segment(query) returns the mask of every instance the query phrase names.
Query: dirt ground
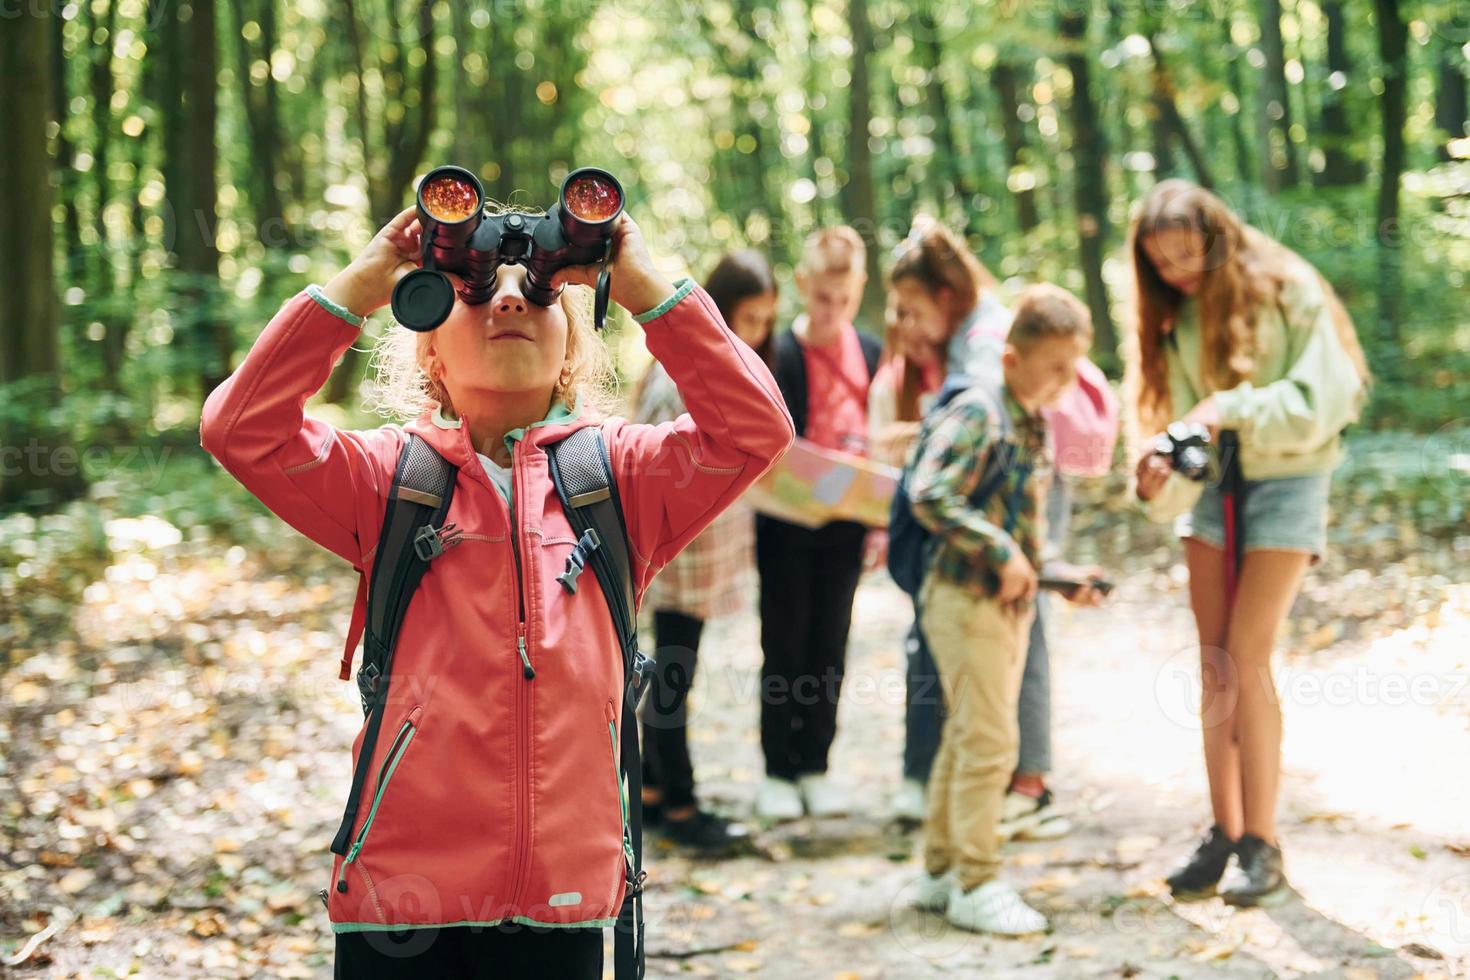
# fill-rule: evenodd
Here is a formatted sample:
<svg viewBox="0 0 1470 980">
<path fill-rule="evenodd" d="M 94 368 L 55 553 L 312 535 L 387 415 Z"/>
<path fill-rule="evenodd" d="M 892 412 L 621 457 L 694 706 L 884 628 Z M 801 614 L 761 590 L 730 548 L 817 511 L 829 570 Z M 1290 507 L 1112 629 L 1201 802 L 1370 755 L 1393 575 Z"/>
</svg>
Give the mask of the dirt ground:
<svg viewBox="0 0 1470 980">
<path fill-rule="evenodd" d="M 1277 910 L 1231 911 L 1218 901 L 1179 907 L 1161 893 L 1160 880 L 1208 820 L 1193 694 L 1197 679 L 1181 571 L 1163 551 L 1124 576 L 1107 608 L 1058 613 L 1052 631 L 1057 794 L 1078 825 L 1065 840 L 1007 846 L 1007 872 L 1055 923 L 1050 935 L 1006 941 L 960 932 L 907 908 L 918 842 L 889 821 L 889 798 L 899 779 L 903 694 L 900 638 L 908 623 L 908 601 L 881 575 L 860 589 L 832 772 L 860 803 L 853 817 L 761 829 L 757 855 L 715 863 L 695 860 L 649 841 L 648 976 L 758 976 L 774 978 L 1087 977 L 1393 978 L 1470 976 L 1470 588 L 1395 565 L 1315 577 L 1306 587 L 1280 664 L 1286 731 L 1282 840 L 1298 899 Z M 335 667 L 353 583 L 317 553 L 291 548 L 264 559 L 183 543 L 163 553 L 142 550 L 111 567 L 78 616 L 79 637 L 42 649 L 0 679 L 0 958 L 25 959 L 0 973 L 17 977 L 330 977 L 332 933 L 315 893 L 330 873 L 327 848 L 349 777 L 346 755 L 361 714 Z M 756 621 L 748 615 L 709 626 L 692 706 L 692 740 L 703 796 L 729 814 L 747 814 L 759 779 Z"/>
</svg>

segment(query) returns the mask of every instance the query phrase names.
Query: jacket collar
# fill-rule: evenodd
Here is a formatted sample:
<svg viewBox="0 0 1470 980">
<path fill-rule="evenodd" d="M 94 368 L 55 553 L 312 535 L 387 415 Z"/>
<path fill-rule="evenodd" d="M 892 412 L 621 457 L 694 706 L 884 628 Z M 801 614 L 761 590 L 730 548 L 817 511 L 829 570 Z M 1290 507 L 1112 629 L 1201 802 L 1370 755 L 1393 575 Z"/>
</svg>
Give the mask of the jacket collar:
<svg viewBox="0 0 1470 980">
<path fill-rule="evenodd" d="M 477 474 L 488 485 L 488 478 L 479 464 L 469 434 L 469 427 L 463 417 L 451 419 L 445 417 L 439 406 L 435 406 L 404 426 L 405 430 L 421 437 L 451 463 L 472 474 Z M 507 446 L 513 450 L 514 443 L 521 440 L 535 447 L 556 441 L 594 421 L 585 409 L 583 397 L 579 392 L 575 409 L 569 409 L 559 400 L 554 401 L 545 418 L 529 426 L 512 430 L 505 435 Z"/>
</svg>

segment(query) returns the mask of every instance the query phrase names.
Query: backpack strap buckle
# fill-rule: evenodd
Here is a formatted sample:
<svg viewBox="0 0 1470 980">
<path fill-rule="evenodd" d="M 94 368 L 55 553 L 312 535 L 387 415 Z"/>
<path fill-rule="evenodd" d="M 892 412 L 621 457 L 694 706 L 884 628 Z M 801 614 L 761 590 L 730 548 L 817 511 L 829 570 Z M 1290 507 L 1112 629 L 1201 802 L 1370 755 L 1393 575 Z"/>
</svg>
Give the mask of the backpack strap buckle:
<svg viewBox="0 0 1470 980">
<path fill-rule="evenodd" d="M 575 594 L 577 590 L 577 580 L 591 556 L 603 544 L 595 528 L 589 527 L 574 546 L 567 559 L 565 570 L 555 578 L 569 594 Z"/>
<path fill-rule="evenodd" d="M 462 533 L 453 522 L 436 529 L 430 524 L 423 526 L 413 538 L 413 548 L 418 557 L 425 562 L 429 562 L 451 548 L 459 544 L 463 539 Z"/>
<path fill-rule="evenodd" d="M 368 713 L 371 704 L 376 693 L 381 672 L 376 663 L 368 660 L 358 670 L 356 680 L 362 702 L 364 714 Z"/>
<path fill-rule="evenodd" d="M 628 895 L 635 897 L 639 896 L 643 893 L 648 874 L 647 870 L 640 870 L 627 877 Z"/>
</svg>

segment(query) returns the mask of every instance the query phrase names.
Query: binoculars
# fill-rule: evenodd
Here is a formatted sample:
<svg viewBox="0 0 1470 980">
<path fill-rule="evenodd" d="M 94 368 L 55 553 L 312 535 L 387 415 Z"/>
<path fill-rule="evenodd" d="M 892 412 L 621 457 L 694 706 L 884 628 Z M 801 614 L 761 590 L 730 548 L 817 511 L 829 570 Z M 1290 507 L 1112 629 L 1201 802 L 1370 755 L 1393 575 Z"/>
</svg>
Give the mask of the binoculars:
<svg viewBox="0 0 1470 980">
<path fill-rule="evenodd" d="M 526 270 L 523 291 L 526 299 L 544 308 L 559 298 L 560 288 L 552 285 L 553 275 L 564 267 L 604 262 L 596 287 L 595 326 L 602 329 L 611 279 L 607 265 L 613 229 L 625 206 L 622 186 L 608 171 L 582 167 L 569 174 L 561 185 L 558 202 L 541 215 L 512 212 L 486 214 L 484 189 L 473 173 L 458 166 L 440 166 L 430 171 L 419 184 L 416 201 L 422 246 L 422 268 L 407 273 L 393 289 L 391 304 L 396 321 L 414 331 L 425 332 L 439 327 L 452 311 L 456 291 L 445 272 L 453 272 L 463 280 L 457 295 L 468 305 L 486 303 L 495 292 L 498 268 L 504 264 L 523 264 Z"/>
<path fill-rule="evenodd" d="M 1167 458 L 1173 470 L 1186 479 L 1197 482 L 1205 480 L 1211 473 L 1210 435 L 1207 428 L 1201 424 L 1176 421 L 1168 426 L 1165 432 L 1155 437 L 1153 445 L 1154 454 Z"/>
</svg>

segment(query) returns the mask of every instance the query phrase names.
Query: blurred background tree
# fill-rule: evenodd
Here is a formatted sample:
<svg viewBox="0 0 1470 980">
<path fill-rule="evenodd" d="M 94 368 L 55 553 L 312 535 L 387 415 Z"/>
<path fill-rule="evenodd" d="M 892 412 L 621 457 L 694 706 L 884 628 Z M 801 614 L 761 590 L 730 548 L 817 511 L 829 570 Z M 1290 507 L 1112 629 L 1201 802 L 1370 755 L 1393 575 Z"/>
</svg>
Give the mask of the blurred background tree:
<svg viewBox="0 0 1470 980">
<path fill-rule="evenodd" d="M 1382 381 L 1367 426 L 1432 430 L 1470 400 L 1467 59 L 1470 23 L 1452 0 L 1178 0 L 1169 4 L 927 0 L 473 1 L 84 0 L 27 6 L 0 24 L 0 116 L 8 147 L 0 157 L 0 246 L 10 283 L 0 294 L 0 431 L 8 448 L 35 438 L 79 446 L 158 445 L 193 454 L 199 406 L 287 296 L 339 268 L 382 222 L 411 200 L 415 179 L 440 161 L 472 166 L 499 200 L 545 205 L 570 167 L 591 163 L 617 171 L 657 252 L 701 275 L 724 249 L 748 244 L 768 251 L 786 284 L 804 236 L 820 224 L 848 220 L 870 241 L 870 280 L 861 326 L 881 330 L 882 274 L 916 212 L 931 212 L 962 231 L 1008 289 L 1043 278 L 1086 297 L 1099 326 L 1096 358 L 1113 371 L 1128 324 L 1128 266 L 1121 249 L 1133 201 L 1157 179 L 1178 174 L 1212 186 L 1248 219 L 1317 263 L 1347 299 Z M 117 473 L 29 466 L 0 471 L 5 506 L 43 511 Z M 370 424 L 357 406 L 380 316 L 334 372 L 320 409 L 347 424 Z M 636 329 L 613 335 L 621 353 L 637 354 Z M 782 293 L 783 323 L 795 312 L 794 289 Z"/>
</svg>

